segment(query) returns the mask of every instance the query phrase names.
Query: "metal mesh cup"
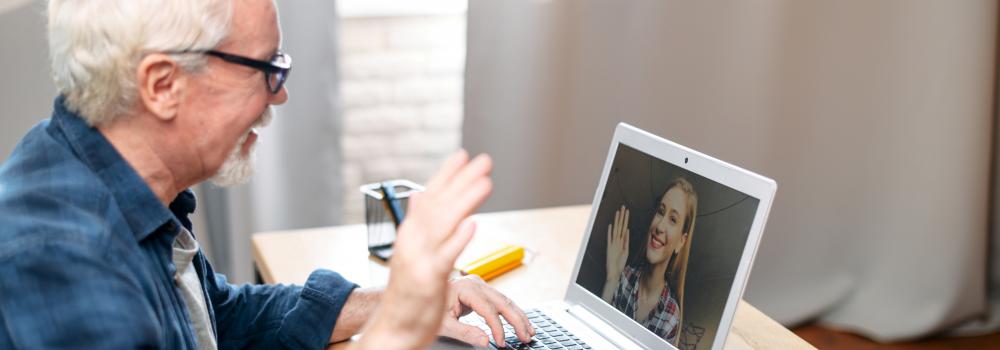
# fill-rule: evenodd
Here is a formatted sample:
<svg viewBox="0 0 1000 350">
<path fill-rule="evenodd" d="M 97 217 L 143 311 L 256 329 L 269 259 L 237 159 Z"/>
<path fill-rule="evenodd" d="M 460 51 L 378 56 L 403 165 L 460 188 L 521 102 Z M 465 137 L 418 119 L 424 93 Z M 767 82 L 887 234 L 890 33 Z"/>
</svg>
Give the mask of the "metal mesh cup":
<svg viewBox="0 0 1000 350">
<path fill-rule="evenodd" d="M 402 210 L 400 217 L 405 217 L 409 197 L 414 193 L 423 191 L 425 188 L 408 180 L 397 179 L 383 182 L 367 184 L 360 187 L 365 203 L 365 215 L 368 238 L 368 249 L 371 254 L 383 260 L 388 260 L 392 253 L 392 246 L 396 238 L 396 226 L 389 206 L 382 189 L 383 184 L 395 191 L 398 207 Z"/>
</svg>

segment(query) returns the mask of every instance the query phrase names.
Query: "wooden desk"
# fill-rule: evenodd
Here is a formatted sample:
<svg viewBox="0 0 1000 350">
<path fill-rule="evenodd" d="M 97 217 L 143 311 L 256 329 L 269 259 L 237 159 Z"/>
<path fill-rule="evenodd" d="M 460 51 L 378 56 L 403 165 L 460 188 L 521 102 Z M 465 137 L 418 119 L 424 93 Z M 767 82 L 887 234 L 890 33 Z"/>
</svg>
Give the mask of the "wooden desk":
<svg viewBox="0 0 1000 350">
<path fill-rule="evenodd" d="M 529 264 L 513 270 L 492 280 L 490 284 L 523 306 L 563 298 L 582 238 L 590 208 L 586 205 L 543 209 L 477 214 L 478 232 L 471 245 L 498 241 L 521 244 L 537 254 Z M 368 256 L 366 248 L 366 230 L 364 225 L 346 226 L 253 234 L 252 241 L 254 259 L 265 283 L 286 283 L 303 284 L 313 269 L 324 268 L 340 272 L 345 278 L 363 286 L 384 285 L 388 276 L 388 267 Z M 738 307 L 733 327 L 726 344 L 726 349 L 815 349 L 806 342 L 743 300 Z M 522 288 L 529 280 L 533 288 Z"/>
</svg>

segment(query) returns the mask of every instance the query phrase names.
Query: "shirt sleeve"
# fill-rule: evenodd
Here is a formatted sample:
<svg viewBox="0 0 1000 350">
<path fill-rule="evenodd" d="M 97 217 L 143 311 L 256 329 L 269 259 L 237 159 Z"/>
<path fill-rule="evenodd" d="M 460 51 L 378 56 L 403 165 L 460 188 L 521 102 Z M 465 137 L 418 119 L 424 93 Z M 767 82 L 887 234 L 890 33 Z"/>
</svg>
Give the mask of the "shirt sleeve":
<svg viewBox="0 0 1000 350">
<path fill-rule="evenodd" d="M 629 307 L 631 306 L 632 300 L 630 300 L 632 287 L 631 282 L 635 270 L 626 265 L 619 277 L 619 284 L 612 296 L 612 306 L 627 314 L 630 314 Z"/>
<path fill-rule="evenodd" d="M 259 348 L 264 349 L 323 349 L 328 343 L 338 317 L 350 293 L 358 286 L 332 271 L 319 269 L 311 274 L 304 286 L 288 285 L 234 285 L 227 282 L 224 275 L 213 273 L 206 286 L 215 313 L 219 349 L 229 349 Z M 210 265 L 206 270 L 212 272 Z"/>
<path fill-rule="evenodd" d="M 55 348 L 108 349 L 161 348 L 171 345 L 158 343 L 162 337 L 152 306 L 146 301 L 141 287 L 119 263 L 105 256 L 103 249 L 91 244 L 66 240 L 45 240 L 36 235 L 13 238 L 20 241 L 0 245 L 0 318 L 4 327 L 0 329 L 0 348 L 50 349 Z"/>
</svg>

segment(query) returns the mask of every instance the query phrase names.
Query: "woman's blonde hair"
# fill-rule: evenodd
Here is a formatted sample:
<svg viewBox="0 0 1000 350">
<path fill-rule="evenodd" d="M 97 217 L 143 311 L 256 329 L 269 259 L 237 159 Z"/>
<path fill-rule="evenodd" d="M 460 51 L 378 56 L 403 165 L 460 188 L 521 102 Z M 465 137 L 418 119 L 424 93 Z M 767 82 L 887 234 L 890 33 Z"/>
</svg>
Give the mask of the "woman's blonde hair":
<svg viewBox="0 0 1000 350">
<path fill-rule="evenodd" d="M 101 125 L 125 114 L 132 108 L 137 96 L 135 76 L 136 66 L 144 55 L 155 52 L 213 48 L 222 42 L 229 34 L 232 12 L 231 0 L 50 0 L 48 4 L 48 33 L 52 73 L 60 94 L 64 95 L 67 108 L 81 116 L 92 126 Z M 174 57 L 182 68 L 189 71 L 196 71 L 205 65 L 205 58 L 199 55 L 178 55 Z"/>
<path fill-rule="evenodd" d="M 681 329 L 676 339 L 679 341 L 683 332 L 683 316 L 684 294 L 687 268 L 694 228 L 697 215 L 697 206 L 698 202 L 697 195 L 691 183 L 683 177 L 679 177 L 672 182 L 664 191 L 664 195 L 671 189 L 675 187 L 679 188 L 686 194 L 687 200 L 687 211 L 685 215 L 683 234 L 687 236 L 684 245 L 668 267 L 666 279 L 671 286 L 674 286 L 679 308 L 678 316 Z"/>
</svg>

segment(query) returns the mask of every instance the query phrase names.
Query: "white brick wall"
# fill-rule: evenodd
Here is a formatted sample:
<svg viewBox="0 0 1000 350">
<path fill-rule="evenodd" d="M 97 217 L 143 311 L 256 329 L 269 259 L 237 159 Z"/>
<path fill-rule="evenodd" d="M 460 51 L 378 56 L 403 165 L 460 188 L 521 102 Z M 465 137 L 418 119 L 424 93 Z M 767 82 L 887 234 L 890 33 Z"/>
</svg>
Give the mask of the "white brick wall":
<svg viewBox="0 0 1000 350">
<path fill-rule="evenodd" d="M 460 145 L 462 115 L 466 20 L 464 13 L 420 16 L 370 17 L 347 17 L 340 20 L 340 62 L 344 133 L 341 138 L 344 155 L 344 223 L 364 222 L 364 211 L 361 194 L 357 189 L 361 184 L 403 177 L 419 183 L 424 183 L 445 157 L 455 151 Z"/>
</svg>

